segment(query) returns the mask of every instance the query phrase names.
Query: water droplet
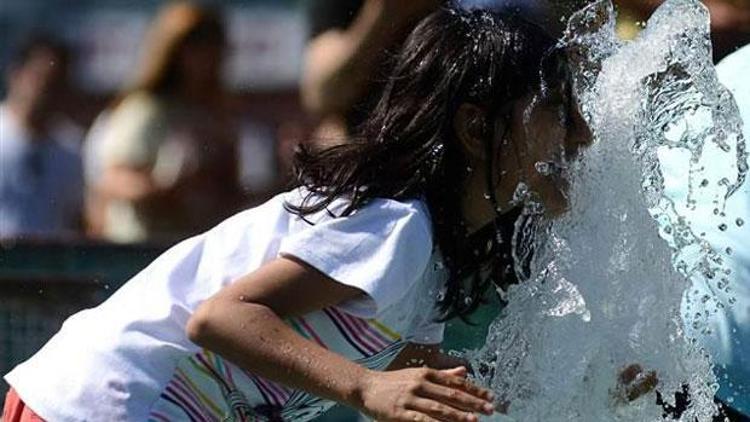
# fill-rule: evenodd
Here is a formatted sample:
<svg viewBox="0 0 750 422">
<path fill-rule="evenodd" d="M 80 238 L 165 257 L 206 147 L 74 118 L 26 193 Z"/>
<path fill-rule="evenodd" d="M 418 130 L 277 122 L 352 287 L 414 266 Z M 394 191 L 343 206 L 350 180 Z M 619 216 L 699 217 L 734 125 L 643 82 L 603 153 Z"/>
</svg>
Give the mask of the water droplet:
<svg viewBox="0 0 750 422">
<path fill-rule="evenodd" d="M 528 187 L 525 183 L 521 182 L 519 182 L 514 192 L 513 197 L 513 201 L 516 202 L 520 202 L 524 200 L 527 196 L 529 192 L 529 188 Z"/>
<path fill-rule="evenodd" d="M 551 172 L 551 167 L 549 163 L 540 161 L 535 163 L 535 168 L 538 173 L 546 176 L 550 174 Z"/>
<path fill-rule="evenodd" d="M 744 224 L 744 220 L 740 218 L 737 218 L 735 222 L 738 227 L 742 227 Z"/>
<path fill-rule="evenodd" d="M 733 251 L 731 247 L 727 247 L 725 250 L 725 251 L 727 255 L 731 255 Z"/>
<path fill-rule="evenodd" d="M 724 231 L 728 230 L 727 229 L 727 225 L 724 223 L 723 223 L 718 226 L 719 230 Z"/>
<path fill-rule="evenodd" d="M 437 299 L 438 301 L 442 301 L 445 300 L 446 292 L 445 290 L 440 290 L 437 295 Z"/>
</svg>

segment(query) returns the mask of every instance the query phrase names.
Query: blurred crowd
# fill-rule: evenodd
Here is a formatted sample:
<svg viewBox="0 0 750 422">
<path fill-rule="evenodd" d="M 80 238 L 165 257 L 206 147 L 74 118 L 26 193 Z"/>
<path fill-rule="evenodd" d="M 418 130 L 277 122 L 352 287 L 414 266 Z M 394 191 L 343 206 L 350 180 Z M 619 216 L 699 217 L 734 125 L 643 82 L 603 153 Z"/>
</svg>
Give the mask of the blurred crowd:
<svg viewBox="0 0 750 422">
<path fill-rule="evenodd" d="M 41 239 L 87 237 L 125 243 L 140 242 L 168 243 L 202 231 L 238 210 L 264 199 L 283 185 L 284 164 L 269 141 L 268 128 L 249 125 L 240 113 L 236 96 L 225 88 L 222 70 L 227 48 L 225 28 L 219 12 L 188 3 L 174 2 L 160 10 L 144 38 L 139 62 L 132 65 L 132 74 L 124 88 L 106 99 L 94 119 L 83 124 L 72 118 L 73 97 L 81 95 L 71 83 L 70 64 L 75 53 L 60 38 L 48 33 L 32 33 L 15 48 L 6 70 L 6 95 L 0 107 L 2 126 L 0 148 L 0 237 Z"/>
<path fill-rule="evenodd" d="M 167 2 L 152 20 L 139 48 L 140 60 L 129 67 L 130 77 L 117 92 L 109 94 L 86 120 L 72 112 L 82 97 L 76 85 L 71 83 L 70 68 L 77 55 L 57 33 L 32 32 L 15 46 L 5 70 L 5 97 L 0 105 L 0 237 L 33 239 L 85 237 L 123 243 L 144 242 L 169 243 L 207 229 L 232 213 L 260 202 L 289 186 L 290 165 L 293 147 L 301 141 L 328 144 L 347 142 L 372 109 L 387 75 L 390 56 L 417 21 L 440 5 L 440 0 L 329 0 L 305 2 L 309 35 L 298 87 L 291 90 L 294 100 L 282 105 L 288 109 L 275 122 L 258 124 L 248 110 L 263 110 L 263 96 L 250 100 L 227 88 L 223 70 L 229 47 L 223 11 L 185 2 Z M 750 5 L 741 1 L 705 0 L 711 13 L 716 59 L 750 40 Z M 463 0 L 475 4 L 499 3 L 527 14 L 552 30 L 560 30 L 560 17 L 576 8 L 575 2 L 554 2 L 503 0 Z M 619 0 L 622 34 L 628 37 L 660 2 L 652 0 Z M 255 101 L 250 108 L 242 101 Z"/>
</svg>

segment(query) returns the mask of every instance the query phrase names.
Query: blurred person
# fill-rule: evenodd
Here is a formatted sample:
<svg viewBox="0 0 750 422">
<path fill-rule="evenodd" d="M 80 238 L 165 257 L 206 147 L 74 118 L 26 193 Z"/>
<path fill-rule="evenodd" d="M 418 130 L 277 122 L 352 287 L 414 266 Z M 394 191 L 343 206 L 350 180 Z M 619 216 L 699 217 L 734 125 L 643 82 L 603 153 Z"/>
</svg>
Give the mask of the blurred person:
<svg viewBox="0 0 750 422">
<path fill-rule="evenodd" d="M 151 27 L 146 42 L 144 54 L 133 84 L 110 109 L 97 119 L 86 147 L 91 197 L 88 215 L 90 225 L 104 237 L 116 242 L 173 241 L 201 231 L 237 210 L 242 203 L 237 152 L 237 129 L 227 105 L 227 95 L 222 86 L 221 72 L 225 46 L 224 26 L 214 12 L 186 2 L 170 3 L 161 10 Z"/>
<path fill-rule="evenodd" d="M 20 45 L 11 60 L 7 76 L 7 96 L 0 106 L 0 237 L 43 237 L 69 235 L 78 232 L 81 227 L 83 192 L 82 167 L 79 152 L 81 132 L 74 124 L 60 113 L 68 79 L 69 50 L 62 43 L 46 35 L 38 34 L 30 37 Z"/>
<path fill-rule="evenodd" d="M 301 82 L 301 94 L 304 107 L 319 119 L 321 123 L 314 137 L 323 142 L 336 143 L 346 140 L 372 111 L 384 85 L 389 69 L 388 52 L 395 53 L 414 25 L 441 4 L 441 0 L 312 0 L 309 4 L 309 17 L 311 29 L 311 38 L 306 49 L 303 74 Z"/>
<path fill-rule="evenodd" d="M 711 19 L 711 34 L 714 56 L 716 62 L 739 47 L 750 42 L 750 2 L 746 0 L 703 0 L 703 4 L 708 8 Z M 664 0 L 614 0 L 619 9 L 618 28 L 618 34 L 627 39 L 634 37 L 640 29 L 639 25 L 646 20 L 655 9 L 661 4 Z"/>
</svg>

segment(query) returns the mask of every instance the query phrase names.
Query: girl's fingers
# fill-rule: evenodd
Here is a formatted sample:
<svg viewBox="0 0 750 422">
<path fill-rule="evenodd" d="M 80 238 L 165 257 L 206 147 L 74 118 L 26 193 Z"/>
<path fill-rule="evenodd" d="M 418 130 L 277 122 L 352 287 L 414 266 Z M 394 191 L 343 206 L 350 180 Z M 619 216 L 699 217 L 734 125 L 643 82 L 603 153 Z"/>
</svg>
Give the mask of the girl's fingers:
<svg viewBox="0 0 750 422">
<path fill-rule="evenodd" d="M 442 372 L 456 376 L 458 376 L 464 378 L 466 377 L 468 373 L 467 368 L 463 366 L 459 366 L 459 367 L 449 369 L 445 369 L 440 372 Z"/>
<path fill-rule="evenodd" d="M 637 364 L 631 364 L 622 370 L 619 375 L 619 382 L 625 385 L 630 384 L 643 370 L 641 366 Z"/>
<path fill-rule="evenodd" d="M 428 384 L 423 386 L 420 391 L 421 396 L 449 405 L 460 410 L 472 412 L 478 412 L 490 415 L 494 412 L 494 405 L 490 402 L 467 393 L 460 390 L 455 389 L 436 384 Z"/>
<path fill-rule="evenodd" d="M 440 421 L 451 422 L 477 422 L 478 418 L 476 415 L 470 412 L 464 412 L 435 400 L 423 398 L 416 398 L 411 404 L 410 409 L 423 414 Z"/>
<path fill-rule="evenodd" d="M 460 390 L 487 401 L 491 401 L 494 399 L 493 395 L 489 390 L 479 387 L 472 383 L 464 377 L 457 376 L 450 373 L 448 369 L 441 371 L 433 371 L 430 373 L 429 380 L 438 384 L 455 389 Z"/>
<path fill-rule="evenodd" d="M 635 380 L 626 390 L 626 394 L 628 401 L 632 401 L 652 391 L 657 386 L 658 380 L 655 371 L 650 371 L 644 375 L 640 374 Z"/>
<path fill-rule="evenodd" d="M 431 417 L 419 411 L 410 410 L 403 413 L 402 416 L 395 420 L 405 421 L 404 422 L 408 421 L 429 422 L 440 422 L 440 420 Z"/>
</svg>

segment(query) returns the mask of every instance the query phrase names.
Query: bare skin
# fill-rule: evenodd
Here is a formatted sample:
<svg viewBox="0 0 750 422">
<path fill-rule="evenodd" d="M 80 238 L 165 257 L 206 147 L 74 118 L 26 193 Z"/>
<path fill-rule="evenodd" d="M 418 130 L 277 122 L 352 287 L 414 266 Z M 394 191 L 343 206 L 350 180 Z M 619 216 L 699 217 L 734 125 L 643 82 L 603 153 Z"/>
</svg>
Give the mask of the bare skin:
<svg viewBox="0 0 750 422">
<path fill-rule="evenodd" d="M 215 351 L 245 369 L 279 383 L 351 406 L 380 421 L 477 421 L 479 413 L 490 415 L 495 410 L 494 398 L 490 392 L 467 381 L 467 369 L 439 352 L 438 346 L 407 346 L 386 372 L 369 370 L 300 336 L 284 322 L 285 318 L 297 316 L 338 304 L 364 294 L 357 289 L 336 282 L 303 262 L 287 258 L 280 258 L 267 263 L 257 270 L 237 280 L 203 303 L 189 320 L 186 331 L 190 339 L 197 344 Z M 482 163 L 484 159 L 481 143 L 468 123 L 478 110 L 463 106 L 455 121 L 457 139 L 461 142 L 477 171 L 465 184 L 464 217 L 471 227 L 484 225 L 495 215 L 484 196 L 485 188 Z M 548 150 L 532 150 L 515 151 L 516 157 L 525 157 L 506 169 L 508 175 L 497 187 L 497 196 L 503 205 L 509 201 L 509 186 L 529 174 L 529 165 L 544 157 Z M 624 370 L 620 381 L 631 388 L 625 391 L 628 398 L 635 398 L 651 390 L 655 384 L 649 375 L 643 383 Z M 565 139 L 575 136 L 575 132 L 564 130 Z M 519 136 L 530 136 L 527 131 L 518 130 Z M 510 158 L 502 158 L 501 152 L 500 164 L 509 162 Z M 520 141 L 520 148 L 534 143 Z M 507 408 L 508 403 L 499 403 L 498 408 Z M 521 109 L 525 104 L 519 103 L 513 107 Z M 552 131 L 550 137 L 561 133 Z"/>
<path fill-rule="evenodd" d="M 570 111 L 569 125 L 565 128 L 559 123 L 557 115 L 559 105 L 535 104 L 530 94 L 506 106 L 506 111 L 497 114 L 496 121 L 483 123 L 493 126 L 493 158 L 486 157 L 484 134 L 477 131 L 475 121 L 486 120 L 487 112 L 479 107 L 471 104 L 462 104 L 454 120 L 457 139 L 462 146 L 472 171 L 465 180 L 462 207 L 464 217 L 470 231 L 477 230 L 492 221 L 496 214 L 487 198 L 487 159 L 494 159 L 492 180 L 496 181 L 495 194 L 501 212 L 512 207 L 513 194 L 520 182 L 526 183 L 532 191 L 536 192 L 551 215 L 555 215 L 566 209 L 565 187 L 556 180 L 539 173 L 535 166 L 537 162 L 559 162 L 563 156 L 570 159 L 580 147 L 587 146 L 591 139 L 586 125 L 577 109 Z"/>
<path fill-rule="evenodd" d="M 658 384 L 658 380 L 655 371 L 645 371 L 639 364 L 631 364 L 621 370 L 618 377 L 618 384 L 616 388 L 612 393 L 615 398 L 622 402 L 628 402 L 633 401 L 646 394 L 654 390 Z"/>
<path fill-rule="evenodd" d="M 436 8 L 440 3 L 435 0 L 366 0 L 350 26 L 344 30 L 335 29 L 324 32 L 312 40 L 307 47 L 305 62 L 305 70 L 301 84 L 302 100 L 307 109 L 318 116 L 340 115 L 350 108 L 363 94 L 368 85 L 372 72 L 382 58 L 382 52 L 407 32 L 412 24 Z"/>
<path fill-rule="evenodd" d="M 245 369 L 274 381 L 349 405 L 380 421 L 477 421 L 477 413 L 492 414 L 491 393 L 466 381 L 466 369 L 462 367 L 440 370 L 421 367 L 382 372 L 369 370 L 300 336 L 284 322 L 284 318 L 301 315 L 346 301 L 362 294 L 359 290 L 336 282 L 304 263 L 286 258 L 278 258 L 234 282 L 203 303 L 189 320 L 186 331 L 192 342 L 215 351 Z"/>
<path fill-rule="evenodd" d="M 377 69 L 385 58 L 386 51 L 398 43 L 418 21 L 439 6 L 439 0 L 366 0 L 347 29 L 329 29 L 318 35 L 307 44 L 300 90 L 302 103 L 310 113 L 321 120 L 313 138 L 322 144 L 334 144 L 346 141 L 349 136 L 344 116 L 367 94 Z"/>
<path fill-rule="evenodd" d="M 47 130 L 50 123 L 50 118 L 55 116 L 65 87 L 65 79 L 67 75 L 67 70 L 57 52 L 43 48 L 39 48 L 30 55 L 23 64 L 11 69 L 8 76 L 8 94 L 5 100 L 8 108 L 15 116 L 19 124 L 31 135 L 29 139 L 43 138 L 48 135 Z"/>
<path fill-rule="evenodd" d="M 530 95 L 518 100 L 509 106 L 507 113 L 499 113 L 499 119 L 493 123 L 495 134 L 509 134 L 507 142 L 497 138 L 493 143 L 496 147 L 493 151 L 496 162 L 493 180 L 498 180 L 494 194 L 502 211 L 512 206 L 511 202 L 517 183 L 523 182 L 539 195 L 550 216 L 558 215 L 567 208 L 566 186 L 558 181 L 541 174 L 536 170 L 535 163 L 541 161 L 559 161 L 563 158 L 570 159 L 577 155 L 577 151 L 590 143 L 592 137 L 578 109 L 568 110 L 568 125 L 564 128 L 559 122 L 557 110 L 558 105 L 533 102 Z M 469 231 L 476 230 L 491 222 L 496 214 L 487 198 L 486 165 L 486 156 L 482 130 L 477 130 L 476 122 L 484 118 L 486 112 L 475 105 L 465 104 L 460 107 L 454 121 L 456 136 L 461 144 L 473 170 L 466 180 L 462 207 Z M 637 364 L 631 364 L 620 370 L 612 395 L 617 403 L 627 403 L 653 391 L 658 384 L 658 377 L 654 371 L 647 371 Z M 505 413 L 510 403 L 499 401 L 498 411 Z M 504 116 L 509 116 L 509 121 L 504 121 Z"/>
</svg>

